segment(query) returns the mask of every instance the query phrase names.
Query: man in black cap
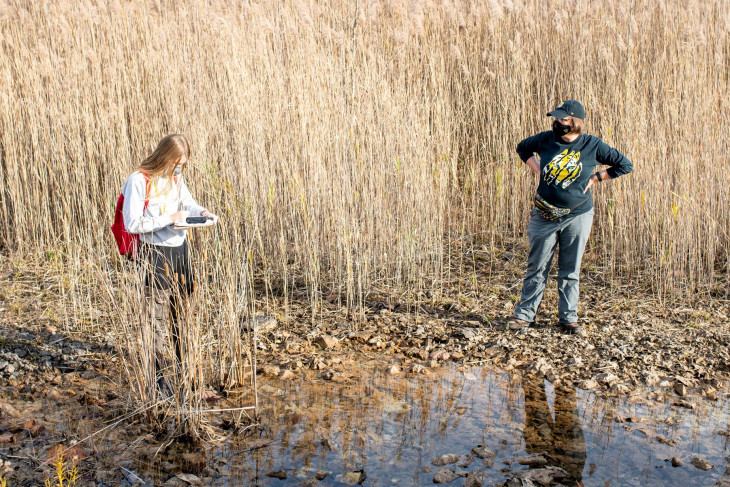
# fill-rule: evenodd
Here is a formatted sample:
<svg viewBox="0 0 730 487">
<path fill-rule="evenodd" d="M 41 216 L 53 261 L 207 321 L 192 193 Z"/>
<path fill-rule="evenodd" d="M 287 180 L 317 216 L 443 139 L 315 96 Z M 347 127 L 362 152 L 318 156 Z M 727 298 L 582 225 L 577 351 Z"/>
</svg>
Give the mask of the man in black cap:
<svg viewBox="0 0 730 487">
<path fill-rule="evenodd" d="M 631 172 L 634 166 L 627 158 L 597 137 L 584 133 L 585 109 L 577 100 L 567 100 L 546 115 L 553 117 L 552 129 L 522 140 L 517 147 L 518 156 L 541 178 L 535 197 L 535 204 L 527 230 L 530 246 L 527 269 L 520 300 L 515 307 L 514 318 L 508 322 L 509 329 L 518 330 L 533 323 L 543 294 L 555 250 L 559 247 L 558 258 L 559 325 L 568 333 L 581 333 L 582 329 L 578 319 L 579 275 L 581 260 L 593 221 L 593 201 L 590 189 L 593 185 Z M 608 169 L 594 173 L 594 169 L 601 165 L 609 165 Z"/>
</svg>

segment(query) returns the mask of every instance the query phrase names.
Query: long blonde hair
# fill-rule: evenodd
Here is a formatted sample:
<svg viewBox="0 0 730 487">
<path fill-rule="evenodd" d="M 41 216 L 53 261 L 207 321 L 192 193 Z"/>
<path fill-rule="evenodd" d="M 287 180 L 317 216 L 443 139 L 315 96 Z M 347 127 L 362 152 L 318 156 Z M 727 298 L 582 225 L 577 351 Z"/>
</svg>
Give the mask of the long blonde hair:
<svg viewBox="0 0 730 487">
<path fill-rule="evenodd" d="M 168 178 L 169 185 L 161 192 L 166 193 L 172 188 L 173 174 L 176 166 L 183 156 L 187 159 L 190 157 L 190 147 L 185 137 L 180 134 L 170 134 L 161 139 L 156 148 L 139 166 L 138 170 L 148 175 L 151 181 L 155 183 L 162 177 Z"/>
</svg>

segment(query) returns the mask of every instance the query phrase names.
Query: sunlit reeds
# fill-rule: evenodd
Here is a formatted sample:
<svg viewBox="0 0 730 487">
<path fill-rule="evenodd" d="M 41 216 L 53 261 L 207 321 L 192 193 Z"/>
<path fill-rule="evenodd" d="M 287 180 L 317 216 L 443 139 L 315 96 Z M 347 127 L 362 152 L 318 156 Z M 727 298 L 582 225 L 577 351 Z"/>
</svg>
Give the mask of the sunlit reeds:
<svg viewBox="0 0 730 487">
<path fill-rule="evenodd" d="M 518 140 L 548 127 L 545 112 L 566 98 L 580 99 L 588 109 L 588 129 L 625 153 L 636 165 L 632 175 L 602 185 L 596 192 L 596 220 L 587 260 L 612 283 L 635 282 L 662 298 L 690 299 L 697 294 L 727 294 L 730 211 L 727 177 L 730 136 L 730 15 L 723 0 L 694 2 L 629 0 L 574 3 L 492 1 L 270 2 L 137 1 L 100 0 L 93 2 L 4 2 L 0 11 L 0 83 L 0 206 L 3 216 L 0 246 L 19 255 L 53 250 L 63 256 L 63 287 L 71 322 L 89 318 L 96 325 L 118 324 L 129 333 L 135 316 L 108 227 L 122 182 L 165 133 L 184 132 L 194 150 L 186 180 L 196 198 L 221 216 L 219 228 L 194 232 L 192 242 L 200 282 L 195 319 L 207 374 L 226 385 L 245 382 L 253 361 L 240 322 L 253 312 L 253 296 L 305 296 L 316 313 L 325 294 L 356 312 L 370 290 L 435 287 L 454 266 L 445 265 L 453 241 L 499 243 L 524 232 L 536 182 L 513 152 Z"/>
</svg>

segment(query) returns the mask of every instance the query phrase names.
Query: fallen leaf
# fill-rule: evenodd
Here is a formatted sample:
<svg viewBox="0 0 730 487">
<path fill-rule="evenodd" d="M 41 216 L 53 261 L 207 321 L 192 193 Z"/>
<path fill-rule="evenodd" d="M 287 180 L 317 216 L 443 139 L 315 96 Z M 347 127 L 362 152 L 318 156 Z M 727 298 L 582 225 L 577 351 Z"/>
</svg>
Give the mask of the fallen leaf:
<svg viewBox="0 0 730 487">
<path fill-rule="evenodd" d="M 23 423 L 23 429 L 32 435 L 36 436 L 41 434 L 45 431 L 45 427 L 42 425 L 37 423 L 33 418 Z"/>
</svg>

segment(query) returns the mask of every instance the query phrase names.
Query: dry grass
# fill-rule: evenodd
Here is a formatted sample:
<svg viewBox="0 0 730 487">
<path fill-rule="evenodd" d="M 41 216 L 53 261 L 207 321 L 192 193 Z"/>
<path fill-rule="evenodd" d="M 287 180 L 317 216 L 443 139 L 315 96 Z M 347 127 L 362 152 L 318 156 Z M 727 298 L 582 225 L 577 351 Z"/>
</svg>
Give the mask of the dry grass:
<svg viewBox="0 0 730 487">
<path fill-rule="evenodd" d="M 447 249 L 455 242 L 494 242 L 523 232 L 536 182 L 513 152 L 517 141 L 548 126 L 544 113 L 565 98 L 581 99 L 588 109 L 588 129 L 633 159 L 635 173 L 596 190 L 596 226 L 587 257 L 603 268 L 610 282 L 640 282 L 660 298 L 689 299 L 696 293 L 727 293 L 730 211 L 727 176 L 730 141 L 730 15 L 723 0 L 693 2 L 634 0 L 548 4 L 536 1 L 353 2 L 296 0 L 290 2 L 152 1 L 123 2 L 100 0 L 83 2 L 5 1 L 0 9 L 0 162 L 0 207 L 6 223 L 0 228 L 0 246 L 16 255 L 52 251 L 62 255 L 61 278 L 69 305 L 68 323 L 99 309 L 94 324 L 131 326 L 135 313 L 117 273 L 120 267 L 108 226 L 122 181 L 165 133 L 182 132 L 189 138 L 194 152 L 188 180 L 194 196 L 222 216 L 219 229 L 192 235 L 201 285 L 195 332 L 210 345 L 197 352 L 205 373 L 226 384 L 241 382 L 248 348 L 241 345 L 240 319 L 254 311 L 253 295 L 307 296 L 315 312 L 327 294 L 356 312 L 371 289 L 435 288 L 450 268 Z"/>
</svg>

